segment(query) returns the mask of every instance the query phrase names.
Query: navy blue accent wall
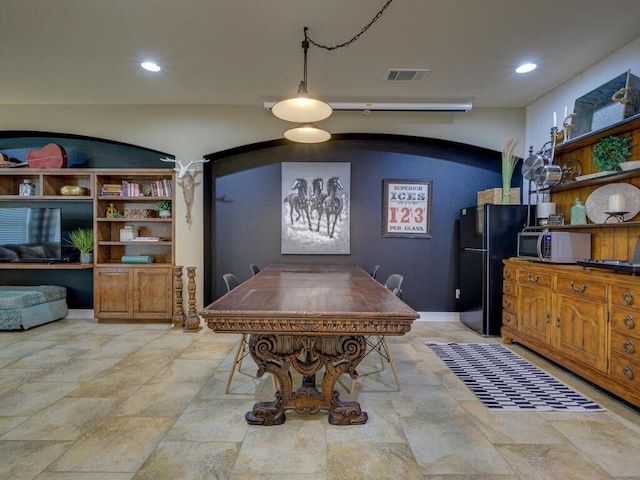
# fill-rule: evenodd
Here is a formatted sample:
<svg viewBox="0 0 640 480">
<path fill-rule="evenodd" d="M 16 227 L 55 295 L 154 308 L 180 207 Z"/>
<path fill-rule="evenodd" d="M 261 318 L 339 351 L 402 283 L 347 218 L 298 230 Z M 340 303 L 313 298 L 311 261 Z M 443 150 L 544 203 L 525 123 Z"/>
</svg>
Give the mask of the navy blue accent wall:
<svg viewBox="0 0 640 480">
<path fill-rule="evenodd" d="M 212 161 L 205 165 L 205 304 L 227 292 L 221 274 L 232 272 L 243 282 L 251 275 L 249 263 L 264 266 L 271 263 L 346 263 L 362 265 L 366 270 L 375 264 L 381 265 L 377 278 L 382 282 L 393 272 L 405 275 L 403 299 L 414 309 L 420 311 L 456 311 L 455 295 L 458 252 L 456 222 L 460 209 L 477 203 L 477 191 L 501 186 L 501 170 L 500 153 L 458 143 L 408 137 L 363 135 L 335 136 L 330 142 L 319 145 L 303 145 L 277 142 L 255 145 L 207 156 Z M 349 162 L 351 166 L 351 255 L 284 255 L 280 254 L 281 162 L 328 162 Z M 432 180 L 432 239 L 382 238 L 383 200 L 383 179 Z"/>
</svg>

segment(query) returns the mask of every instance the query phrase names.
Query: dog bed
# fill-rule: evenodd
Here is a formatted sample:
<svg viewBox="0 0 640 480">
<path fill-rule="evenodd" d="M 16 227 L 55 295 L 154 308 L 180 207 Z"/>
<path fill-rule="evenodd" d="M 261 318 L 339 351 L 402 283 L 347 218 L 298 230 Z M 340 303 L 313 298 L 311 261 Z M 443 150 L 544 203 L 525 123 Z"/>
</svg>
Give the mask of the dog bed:
<svg viewBox="0 0 640 480">
<path fill-rule="evenodd" d="M 24 330 L 65 317 L 69 313 L 66 301 L 66 287 L 51 285 L 41 285 L 39 286 L 0 286 L 0 330 Z"/>
</svg>

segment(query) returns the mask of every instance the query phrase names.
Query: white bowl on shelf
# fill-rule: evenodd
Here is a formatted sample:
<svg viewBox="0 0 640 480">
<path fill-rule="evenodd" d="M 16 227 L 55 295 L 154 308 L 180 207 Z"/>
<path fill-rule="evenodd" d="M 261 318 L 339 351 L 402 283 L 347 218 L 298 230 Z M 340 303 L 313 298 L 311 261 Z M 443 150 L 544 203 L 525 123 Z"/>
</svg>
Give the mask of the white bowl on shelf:
<svg viewBox="0 0 640 480">
<path fill-rule="evenodd" d="M 621 162 L 619 165 L 620 167 L 623 171 L 633 170 L 636 169 L 640 169 L 640 160 L 634 160 L 632 161 Z"/>
</svg>

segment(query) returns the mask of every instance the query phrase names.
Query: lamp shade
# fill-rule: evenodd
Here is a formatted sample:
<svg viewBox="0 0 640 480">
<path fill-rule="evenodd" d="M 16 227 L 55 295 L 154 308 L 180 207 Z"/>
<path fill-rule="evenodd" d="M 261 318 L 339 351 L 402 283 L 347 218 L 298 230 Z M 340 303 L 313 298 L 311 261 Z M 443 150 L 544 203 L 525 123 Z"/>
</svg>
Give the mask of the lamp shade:
<svg viewBox="0 0 640 480">
<path fill-rule="evenodd" d="M 305 123 L 284 132 L 284 136 L 289 140 L 300 143 L 319 143 L 327 141 L 331 138 L 331 134 L 311 123 Z"/>
<path fill-rule="evenodd" d="M 322 101 L 303 95 L 298 96 L 277 102 L 272 108 L 272 113 L 277 117 L 286 121 L 298 123 L 310 123 L 320 121 L 329 117 L 332 113 L 332 107 L 328 104 Z"/>
</svg>

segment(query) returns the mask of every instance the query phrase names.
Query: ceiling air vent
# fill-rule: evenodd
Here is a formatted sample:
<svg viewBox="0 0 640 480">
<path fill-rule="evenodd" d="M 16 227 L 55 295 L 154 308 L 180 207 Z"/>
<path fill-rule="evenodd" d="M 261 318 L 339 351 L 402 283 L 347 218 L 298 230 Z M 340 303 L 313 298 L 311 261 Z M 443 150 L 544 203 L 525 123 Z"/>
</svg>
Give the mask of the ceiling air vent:
<svg viewBox="0 0 640 480">
<path fill-rule="evenodd" d="M 426 77 L 430 70 L 428 69 L 389 69 L 385 77 L 385 80 L 391 82 L 421 82 Z"/>
</svg>

